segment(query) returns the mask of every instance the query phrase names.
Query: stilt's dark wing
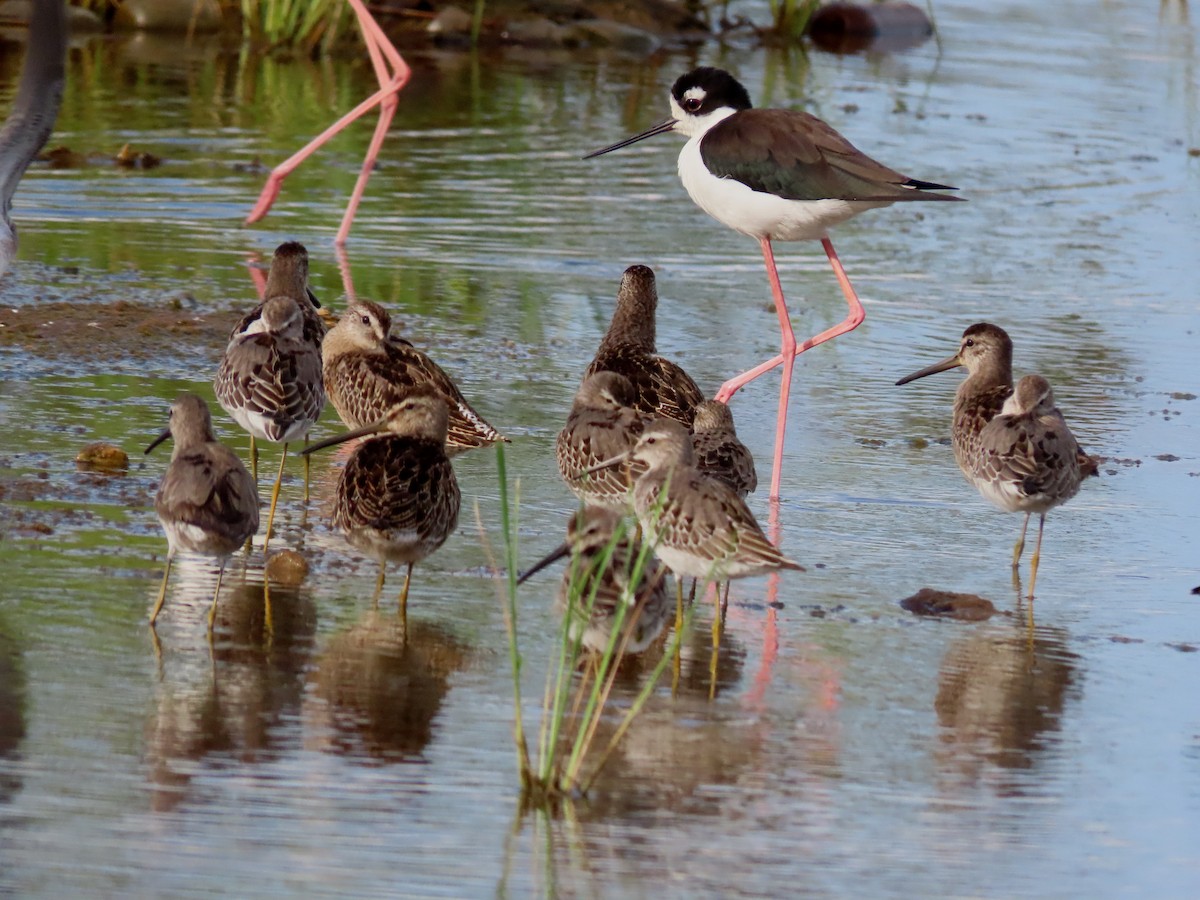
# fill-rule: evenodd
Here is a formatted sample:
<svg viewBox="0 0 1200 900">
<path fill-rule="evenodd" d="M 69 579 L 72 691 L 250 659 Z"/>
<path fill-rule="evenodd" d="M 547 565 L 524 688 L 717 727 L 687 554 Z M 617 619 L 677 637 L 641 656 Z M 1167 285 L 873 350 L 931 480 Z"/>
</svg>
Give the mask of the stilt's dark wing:
<svg viewBox="0 0 1200 900">
<path fill-rule="evenodd" d="M 804 112 L 776 109 L 750 109 L 737 113 L 714 126 L 700 142 L 702 162 L 714 176 L 740 181 L 751 189 L 798 201 L 831 199 L 888 202 L 926 200 L 953 200 L 962 199 L 927 191 L 956 189 L 948 186 L 914 180 L 868 157 L 822 120 Z"/>
</svg>

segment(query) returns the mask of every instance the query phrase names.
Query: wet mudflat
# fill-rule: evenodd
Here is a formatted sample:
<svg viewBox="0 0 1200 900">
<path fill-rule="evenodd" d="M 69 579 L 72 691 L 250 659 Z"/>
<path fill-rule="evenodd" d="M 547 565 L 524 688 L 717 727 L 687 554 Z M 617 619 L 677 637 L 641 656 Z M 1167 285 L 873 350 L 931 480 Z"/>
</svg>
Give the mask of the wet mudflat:
<svg viewBox="0 0 1200 900">
<path fill-rule="evenodd" d="M 76 51 L 55 141 L 100 156 L 128 143 L 164 158 L 155 170 L 35 168 L 16 198 L 22 257 L 0 284 L 0 833 L 0 885 L 18 894 L 109 893 L 477 896 L 494 894 L 988 896 L 1188 896 L 1200 888 L 1200 707 L 1197 703 L 1200 503 L 1195 248 L 1198 244 L 1196 35 L 1175 3 L 1161 11 L 1085 4 L 1006 6 L 938 5 L 942 41 L 894 56 L 785 55 L 735 46 L 647 59 L 573 54 L 420 55 L 341 266 L 330 245 L 371 129 L 354 130 L 289 179 L 273 215 L 251 230 L 238 225 L 262 183 L 255 163 L 277 161 L 370 91 L 368 66 L 264 63 L 130 40 Z M 301 551 L 312 568 L 299 587 L 273 590 L 273 629 L 263 630 L 261 555 L 230 565 L 211 656 L 203 624 L 215 573 L 208 564 L 180 565 L 155 641 L 145 624 L 166 552 L 151 501 L 166 458 L 140 458 L 181 388 L 209 396 L 224 333 L 255 295 L 248 266 L 289 238 L 309 245 L 315 292 L 338 312 L 349 288 L 388 307 L 401 333 L 435 354 L 485 416 L 512 437 L 508 471 L 519 483 L 522 557 L 531 562 L 560 541 L 574 501 L 553 470 L 553 439 L 608 319 L 623 268 L 645 262 L 659 275 L 659 346 L 708 389 L 776 352 L 776 325 L 757 248 L 693 208 L 674 174 L 678 142 L 667 136 L 585 164 L 577 157 L 664 117 L 669 83 L 698 62 L 735 70 L 759 104 L 809 108 L 874 155 L 918 177 L 958 185 L 970 203 L 864 213 L 833 236 L 869 313 L 861 329 L 798 360 L 780 510 L 784 549 L 809 571 L 735 584 L 722 657 L 710 669 L 707 607 L 686 642 L 679 688 L 661 687 L 590 799 L 566 818 L 519 817 L 507 649 L 489 552 L 500 543 L 495 457 L 485 450 L 458 457 L 464 525 L 414 576 L 406 634 L 394 622 L 394 591 L 371 611 L 376 569 L 328 529 L 329 462 L 306 510 L 296 466 L 289 466 L 276 544 Z M 1048 519 L 1032 634 L 1007 563 L 1020 522 L 989 507 L 960 477 L 947 442 L 955 373 L 895 388 L 896 378 L 952 352 L 964 327 L 986 319 L 1013 335 L 1016 374 L 1045 374 L 1081 444 L 1105 458 L 1100 476 Z M 815 333 L 843 317 L 843 302 L 818 246 L 776 248 L 798 332 Z M 534 717 L 555 633 L 550 573 L 521 592 L 527 716 Z M 778 380 L 767 376 L 735 398 L 737 426 L 767 481 Z M 916 617 L 898 603 L 925 587 L 987 598 L 999 611 L 982 622 Z M 132 459 L 124 476 L 77 471 L 74 454 L 95 439 L 121 445 Z M 220 436 L 244 455 L 248 439 L 219 415 Z M 329 410 L 313 437 L 339 429 Z M 750 503 L 765 520 L 765 488 Z"/>
</svg>

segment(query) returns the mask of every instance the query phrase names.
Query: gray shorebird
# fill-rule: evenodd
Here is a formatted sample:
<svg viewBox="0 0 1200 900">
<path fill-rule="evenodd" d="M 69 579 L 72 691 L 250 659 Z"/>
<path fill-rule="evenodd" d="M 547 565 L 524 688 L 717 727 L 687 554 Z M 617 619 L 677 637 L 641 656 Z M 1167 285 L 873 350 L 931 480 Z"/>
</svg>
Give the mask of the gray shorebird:
<svg viewBox="0 0 1200 900">
<path fill-rule="evenodd" d="M 0 276 L 5 273 L 17 253 L 17 231 L 10 218 L 12 199 L 24 172 L 51 135 L 59 109 L 65 77 L 65 61 L 68 32 L 65 0 L 37 0 L 30 11 L 29 37 L 16 97 L 0 132 Z"/>
<path fill-rule="evenodd" d="M 566 541 L 520 576 L 518 584 L 557 560 L 570 556 L 571 562 L 563 575 L 555 607 L 563 615 L 570 608 L 573 618 L 567 635 L 595 653 L 603 654 L 611 643 L 619 611 L 624 607 L 616 649 L 627 654 L 637 654 L 648 648 L 662 632 L 671 614 L 667 571 L 650 553 L 644 554 L 631 524 L 627 524 L 619 512 L 594 505 L 585 505 L 569 520 Z M 641 557 L 641 570 L 636 571 Z"/>
<path fill-rule="evenodd" d="M 448 410 L 444 399 L 432 388 L 421 385 L 395 404 L 380 421 L 313 444 L 301 452 L 305 454 L 358 437 L 369 437 L 353 450 L 337 482 L 332 526 L 342 531 L 351 545 L 381 562 L 374 603 L 382 592 L 388 561 L 407 564 L 404 586 L 399 599 L 400 613 L 404 615 L 413 566 L 440 547 L 457 526 L 461 495 L 446 449 Z"/>
<path fill-rule="evenodd" d="M 707 400 L 697 406 L 692 431 L 692 440 L 697 468 L 706 475 L 726 483 L 742 498 L 757 489 L 757 478 L 752 454 L 746 446 L 738 439 L 731 411 L 726 404 L 715 400 Z"/>
<path fill-rule="evenodd" d="M 631 509 L 631 474 L 626 467 L 606 468 L 581 477 L 581 473 L 634 447 L 644 428 L 646 419 L 631 407 L 635 399 L 632 385 L 626 377 L 615 372 L 603 371 L 587 376 L 577 392 L 567 422 L 556 438 L 556 455 L 560 474 L 583 503 L 603 506 L 620 512 Z"/>
<path fill-rule="evenodd" d="M 168 556 L 161 586 L 149 622 L 153 626 L 164 604 L 171 567 L 176 553 L 182 550 L 219 557 L 220 568 L 208 619 L 209 629 L 213 624 L 223 573 L 228 557 L 254 535 L 259 525 L 259 500 L 253 478 L 235 453 L 216 441 L 209 409 L 204 400 L 194 394 L 184 393 L 172 404 L 168 427 L 144 450 L 147 454 L 170 436 L 174 443 L 171 459 L 156 494 L 155 509 L 168 541 Z"/>
<path fill-rule="evenodd" d="M 602 371 L 616 372 L 629 380 L 634 390 L 633 408 L 648 417 L 663 416 L 691 427 L 695 407 L 704 400 L 704 395 L 690 376 L 678 365 L 658 355 L 656 348 L 656 312 L 658 299 L 654 273 L 648 266 L 634 265 L 626 269 L 623 275 L 612 320 L 594 358 L 585 371 L 584 378 Z"/>
<path fill-rule="evenodd" d="M 445 400 L 449 411 L 447 451 L 450 455 L 507 440 L 472 408 L 454 382 L 438 364 L 407 341 L 390 334 L 391 320 L 385 309 L 371 301 L 355 300 L 327 335 L 322 350 L 324 381 L 330 400 L 344 424 L 350 429 L 357 429 L 378 421 L 394 406 L 422 386 L 429 387 Z"/>
<path fill-rule="evenodd" d="M 279 467 L 273 487 L 264 544 L 264 553 L 269 543 L 289 443 L 307 437 L 325 405 L 319 348 L 305 338 L 305 318 L 300 304 L 308 302 L 287 294 L 275 294 L 263 303 L 256 319 L 243 331 L 235 333 L 226 349 L 214 383 L 217 398 L 221 405 L 251 437 L 252 466 L 257 481 L 257 439 L 283 444 Z"/>
<path fill-rule="evenodd" d="M 955 188 L 908 177 L 868 157 L 825 122 L 805 112 L 783 109 L 754 109 L 747 90 L 725 70 L 703 66 L 679 77 L 670 91 L 671 117 L 650 129 L 585 156 L 591 158 L 664 132 L 676 131 L 688 139 L 679 156 L 678 169 L 683 185 L 694 202 L 711 216 L 735 231 L 759 240 L 781 328 L 781 354 L 724 383 L 716 398 L 726 402 L 739 388 L 777 366 L 783 364 L 771 497 L 777 498 L 792 369 L 797 354 L 856 328 L 866 315 L 828 236 L 829 229 L 864 211 L 900 202 L 956 200 L 937 191 Z M 798 344 L 792 328 L 773 255 L 771 241 L 820 240 L 849 306 L 849 316 L 841 323 Z"/>
<path fill-rule="evenodd" d="M 1077 494 L 1082 478 L 1099 473 L 1096 461 L 1081 450 L 1056 406 L 1049 383 L 1039 375 L 1025 376 L 1014 391 L 1012 383 L 1012 343 L 1006 331 L 990 323 L 976 323 L 964 331 L 957 354 L 898 380 L 897 385 L 960 366 L 967 367 L 968 375 L 957 388 L 953 414 L 952 437 L 955 458 L 965 477 L 984 497 L 1005 511 L 1026 513 L 1021 533 L 1014 547 L 1012 565 L 1015 574 L 1019 566 L 1030 516 L 1035 512 L 1040 515 L 1038 543 L 1031 563 L 1030 599 L 1033 595 L 1046 512 Z"/>
<path fill-rule="evenodd" d="M 651 541 L 656 555 L 676 576 L 677 600 L 677 622 L 682 616 L 682 577 L 690 577 L 702 582 L 717 582 L 768 573 L 781 569 L 804 571 L 802 566 L 786 557 L 768 540 L 746 503 L 732 487 L 697 470 L 691 435 L 677 422 L 661 418 L 648 425 L 633 450 L 598 465 L 596 469 L 618 465 L 626 459 L 647 468 L 636 480 L 633 493 L 634 507 L 646 540 Z M 719 637 L 719 614 L 714 624 L 714 641 Z"/>
</svg>

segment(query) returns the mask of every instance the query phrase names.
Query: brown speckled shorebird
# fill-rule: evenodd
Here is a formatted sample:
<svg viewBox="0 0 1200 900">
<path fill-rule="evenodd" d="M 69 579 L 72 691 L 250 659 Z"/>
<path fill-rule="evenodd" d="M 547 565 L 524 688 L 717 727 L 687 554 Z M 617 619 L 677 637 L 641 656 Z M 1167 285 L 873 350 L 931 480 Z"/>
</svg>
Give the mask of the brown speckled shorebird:
<svg viewBox="0 0 1200 900">
<path fill-rule="evenodd" d="M 696 382 L 679 366 L 656 353 L 656 312 L 658 299 L 654 273 L 648 266 L 635 265 L 625 269 L 617 298 L 617 303 L 608 331 L 602 340 L 595 357 L 586 369 L 584 378 L 601 371 L 617 372 L 629 380 L 634 390 L 634 409 L 647 416 L 664 416 L 691 428 L 695 407 L 705 399 Z"/>
<path fill-rule="evenodd" d="M 586 377 L 576 394 L 567 422 L 556 438 L 556 454 L 560 474 L 582 502 L 620 511 L 631 509 L 630 489 L 632 481 L 627 467 L 611 467 L 582 476 L 584 471 L 632 449 L 644 430 L 645 418 L 631 407 L 635 396 L 628 378 L 614 372 L 602 371 Z"/>
<path fill-rule="evenodd" d="M 288 294 L 270 295 L 246 329 L 234 335 L 226 350 L 214 383 L 217 398 L 221 405 L 251 436 L 252 469 L 257 458 L 256 438 L 284 445 L 279 467 L 273 488 L 264 543 L 264 553 L 268 546 L 280 490 L 288 443 L 306 437 L 325 406 L 325 395 L 322 382 L 319 347 L 305 338 L 305 318 L 301 304 L 308 304 L 301 291 L 300 301 Z"/>
<path fill-rule="evenodd" d="M 450 377 L 428 356 L 408 342 L 390 335 L 391 322 L 389 314 L 377 303 L 356 299 L 327 335 L 322 350 L 324 381 L 331 401 L 347 428 L 358 429 L 377 421 L 418 387 L 427 386 L 444 399 L 450 412 L 446 451 L 450 455 L 507 440 L 472 408 Z"/>
<path fill-rule="evenodd" d="M 461 495 L 446 449 L 448 410 L 444 399 L 431 387 L 419 386 L 394 405 L 382 420 L 317 443 L 301 452 L 305 454 L 354 438 L 371 436 L 353 450 L 337 482 L 332 525 L 343 532 L 350 544 L 381 562 L 374 600 L 377 604 L 383 585 L 388 561 L 407 564 L 405 583 L 399 599 L 400 613 L 404 616 L 413 566 L 440 547 L 457 526 Z"/>
<path fill-rule="evenodd" d="M 627 524 L 619 512 L 596 505 L 585 505 L 569 520 L 566 541 L 523 574 L 518 584 L 557 560 L 569 555 L 573 560 L 564 573 L 556 601 L 556 609 L 563 614 L 571 607 L 573 616 L 568 635 L 594 653 L 603 654 L 612 642 L 618 614 L 624 606 L 616 649 L 627 654 L 637 654 L 647 649 L 662 632 L 671 614 L 667 571 L 650 553 L 645 555 L 636 585 L 630 583 L 643 551 L 632 524 Z M 576 595 L 574 604 L 570 603 L 572 592 Z"/>
<path fill-rule="evenodd" d="M 753 457 L 748 448 L 738 439 L 731 411 L 726 404 L 716 400 L 706 400 L 697 406 L 692 431 L 692 439 L 697 468 L 706 475 L 724 482 L 743 498 L 757 489 L 757 479 Z"/>
<path fill-rule="evenodd" d="M 1026 512 L 1023 528 L 1014 548 L 1012 566 L 1017 571 L 1031 514 L 1040 514 L 1039 536 L 1031 566 L 1029 598 L 1033 597 L 1046 511 L 1075 496 L 1084 477 L 1098 473 L 1097 462 L 1081 450 L 1056 406 L 1049 383 L 1040 376 L 1025 376 L 1014 392 L 1012 384 L 1012 342 L 1005 330 L 989 323 L 976 323 L 965 330 L 957 354 L 904 377 L 897 385 L 960 366 L 967 367 L 968 377 L 958 386 L 954 406 L 952 436 L 955 458 L 964 475 L 986 499 L 1008 512 Z"/>
<path fill-rule="evenodd" d="M 256 532 L 259 524 L 259 500 L 253 478 L 235 453 L 216 441 L 209 409 L 204 400 L 194 394 L 184 393 L 171 406 L 169 426 L 144 450 L 147 454 L 170 436 L 174 442 L 172 457 L 156 494 L 155 509 L 168 541 L 168 555 L 162 583 L 149 622 L 153 626 L 164 604 L 173 559 L 180 550 L 220 557 L 220 568 L 208 619 L 211 631 L 223 574 L 228 557 Z"/>
<path fill-rule="evenodd" d="M 633 495 L 635 511 L 644 533 L 653 544 L 656 556 L 677 576 L 677 623 L 682 617 L 682 576 L 705 582 L 730 580 L 785 569 L 803 570 L 802 566 L 789 559 L 771 544 L 743 499 L 730 486 L 697 470 L 691 436 L 679 423 L 662 418 L 648 425 L 633 450 L 595 467 L 616 466 L 626 458 L 647 468 L 636 480 Z M 714 622 L 714 641 L 719 640 L 720 616 Z"/>
</svg>

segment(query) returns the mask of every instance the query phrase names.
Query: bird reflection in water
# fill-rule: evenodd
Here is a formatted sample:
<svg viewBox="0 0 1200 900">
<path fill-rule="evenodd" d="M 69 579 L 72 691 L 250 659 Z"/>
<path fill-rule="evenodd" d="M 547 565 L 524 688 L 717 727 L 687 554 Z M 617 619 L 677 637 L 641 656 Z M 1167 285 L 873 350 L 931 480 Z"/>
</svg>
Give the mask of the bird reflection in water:
<svg viewBox="0 0 1200 900">
<path fill-rule="evenodd" d="M 0 805 L 6 804 L 20 789 L 22 782 L 14 763 L 20 759 L 20 749 L 26 734 L 26 717 L 25 713 L 26 681 L 20 645 L 12 636 L 4 621 L 0 619 Z"/>
<path fill-rule="evenodd" d="M 273 584 L 271 591 L 271 622 L 267 626 L 263 583 L 246 581 L 227 593 L 218 608 L 215 629 L 218 639 L 204 648 L 190 641 L 174 641 L 168 632 L 161 643 L 152 631 L 161 666 L 155 711 L 146 728 L 154 811 L 169 811 L 191 796 L 190 785 L 195 774 L 233 762 L 259 762 L 300 744 L 300 736 L 285 724 L 297 720 L 304 693 L 304 675 L 312 655 L 316 631 L 316 609 L 309 592 Z"/>
<path fill-rule="evenodd" d="M 396 762 L 420 754 L 433 736 L 433 724 L 451 685 L 451 675 L 465 666 L 469 659 L 469 647 L 441 626 L 372 610 L 350 628 L 330 638 L 310 679 L 316 682 L 315 697 L 306 702 L 305 716 L 310 747 L 378 763 Z"/>
<path fill-rule="evenodd" d="M 1077 655 L 1066 649 L 1067 635 L 1063 629 L 1042 627 L 1030 630 L 1006 620 L 978 628 L 952 645 L 942 663 L 935 708 L 942 730 L 938 758 L 944 773 L 972 785 L 999 773 L 1034 769 L 1052 743 L 1053 734 L 1059 730 L 1066 701 L 1076 690 Z M 1000 777 L 997 792 L 1005 796 L 1021 793 L 1016 777 Z"/>
</svg>

